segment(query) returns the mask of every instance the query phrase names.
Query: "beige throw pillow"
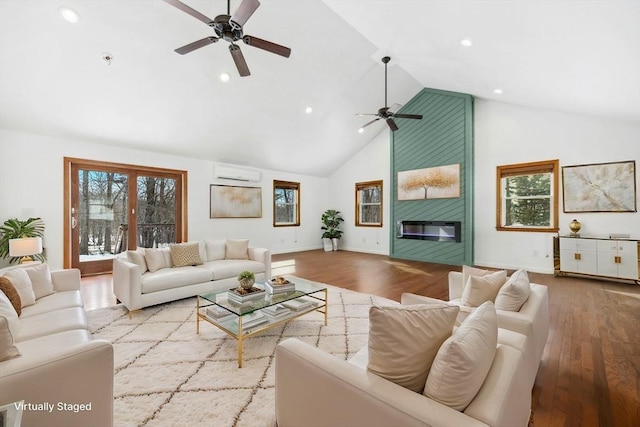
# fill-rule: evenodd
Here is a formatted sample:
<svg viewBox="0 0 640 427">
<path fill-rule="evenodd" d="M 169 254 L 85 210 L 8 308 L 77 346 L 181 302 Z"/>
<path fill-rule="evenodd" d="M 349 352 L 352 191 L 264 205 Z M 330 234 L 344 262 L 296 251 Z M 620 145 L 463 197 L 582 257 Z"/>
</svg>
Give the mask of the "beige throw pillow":
<svg viewBox="0 0 640 427">
<path fill-rule="evenodd" d="M 3 276 L 0 276 L 0 291 L 3 292 L 13 307 L 19 317 L 21 314 L 21 308 L 22 306 L 19 294 L 9 279 Z"/>
<path fill-rule="evenodd" d="M 172 267 L 171 255 L 169 248 L 164 248 L 156 249 L 146 248 L 145 251 L 145 258 L 148 268 L 149 272 L 155 272 L 159 270 L 164 268 L 168 268 Z"/>
<path fill-rule="evenodd" d="M 507 277 L 506 271 L 503 270 L 486 274 L 482 276 L 469 275 L 468 281 L 465 285 L 462 296 L 462 303 L 466 306 L 476 307 L 487 301 L 494 301 L 498 292 L 506 281 Z"/>
<path fill-rule="evenodd" d="M 143 275 L 148 269 L 147 263 L 145 257 L 145 253 L 143 248 L 139 248 L 136 250 L 129 250 L 126 252 L 128 261 L 135 264 L 139 266 Z"/>
<path fill-rule="evenodd" d="M 221 260 L 225 259 L 226 242 L 223 238 L 218 240 L 205 240 L 206 251 L 207 255 L 207 261 Z"/>
<path fill-rule="evenodd" d="M 524 270 L 517 270 L 500 289 L 495 300 L 495 306 L 497 310 L 502 310 L 518 312 L 522 306 L 527 300 L 530 294 L 530 283 L 527 272 Z"/>
<path fill-rule="evenodd" d="M 438 351 L 433 363 L 425 385 L 424 394 L 429 397 L 443 404 L 459 411 L 463 411 L 473 399 L 481 388 L 492 365 L 496 352 L 498 328 L 496 312 L 493 303 L 489 301 L 484 303 L 470 314 L 461 325 L 444 343 Z"/>
<path fill-rule="evenodd" d="M 226 239 L 226 250 L 225 259 L 249 259 L 248 253 L 248 249 L 249 239 Z"/>
<path fill-rule="evenodd" d="M 13 336 L 9 328 L 7 319 L 3 316 L 0 316 L 0 362 L 19 356 L 20 356 L 20 352 L 18 350 L 15 346 Z"/>
<path fill-rule="evenodd" d="M 6 318 L 8 323 L 9 328 L 12 332 L 15 336 L 15 332 L 14 328 L 16 327 L 18 320 L 18 315 L 12 304 L 4 292 L 0 292 L 0 316 Z"/>
<path fill-rule="evenodd" d="M 13 285 L 20 296 L 21 303 L 23 308 L 35 304 L 35 296 L 29 275 L 27 273 L 25 268 L 15 268 L 8 271 L 3 275 L 10 280 Z"/>
<path fill-rule="evenodd" d="M 170 250 L 172 262 L 174 267 L 190 266 L 203 264 L 199 251 L 199 242 L 170 244 Z"/>
<path fill-rule="evenodd" d="M 467 286 L 469 276 L 476 276 L 481 277 L 493 273 L 493 271 L 482 269 L 477 268 L 464 265 L 462 268 L 462 280 L 463 288 Z"/>
<path fill-rule="evenodd" d="M 36 300 L 45 296 L 55 293 L 48 264 L 43 263 L 36 266 L 27 268 L 25 269 L 30 279 L 35 297 Z"/>
<path fill-rule="evenodd" d="M 369 360 L 367 369 L 375 374 L 404 387 L 419 393 L 423 390 L 433 360 L 442 343 L 451 335 L 455 320 L 459 311 L 459 307 L 442 304 L 433 305 L 422 304 L 418 305 L 371 307 L 369 311 L 369 319 L 370 325 L 368 347 Z"/>
</svg>

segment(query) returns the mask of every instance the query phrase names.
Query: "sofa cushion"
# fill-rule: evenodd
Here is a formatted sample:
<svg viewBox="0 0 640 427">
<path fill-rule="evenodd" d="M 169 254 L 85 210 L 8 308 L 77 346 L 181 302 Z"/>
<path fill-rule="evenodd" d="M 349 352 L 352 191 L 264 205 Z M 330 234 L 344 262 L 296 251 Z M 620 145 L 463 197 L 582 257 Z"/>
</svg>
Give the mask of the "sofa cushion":
<svg viewBox="0 0 640 427">
<path fill-rule="evenodd" d="M 81 291 L 61 291 L 38 299 L 34 305 L 24 308 L 21 317 L 26 317 L 38 315 L 44 313 L 66 308 L 80 307 L 84 307 Z"/>
<path fill-rule="evenodd" d="M 0 316 L 0 362 L 16 357 L 20 355 L 20 353 L 14 344 L 14 340 L 10 329 L 9 328 L 7 319 L 3 316 Z"/>
<path fill-rule="evenodd" d="M 148 267 L 148 271 L 155 272 L 161 269 L 166 268 L 172 268 L 172 261 L 170 252 L 170 248 L 161 248 L 157 249 L 153 248 L 145 248 L 145 259 Z"/>
<path fill-rule="evenodd" d="M 145 294 L 195 284 L 204 283 L 213 279 L 213 275 L 209 270 L 202 268 L 189 266 L 184 267 L 168 268 L 162 269 L 152 273 L 147 271 L 142 277 L 142 293 Z"/>
<path fill-rule="evenodd" d="M 462 303 L 467 306 L 476 307 L 487 301 L 494 301 L 498 292 L 507 279 L 506 271 L 502 270 L 502 271 L 493 272 L 481 276 L 469 275 L 467 283 L 465 285 L 462 296 Z"/>
<path fill-rule="evenodd" d="M 3 276 L 10 280 L 13 285 L 20 296 L 22 307 L 24 307 L 35 304 L 35 296 L 29 275 L 27 273 L 25 268 L 16 268 L 5 272 Z"/>
<path fill-rule="evenodd" d="M 181 243 L 171 244 L 169 245 L 173 267 L 179 267 L 201 265 L 203 262 L 200 256 L 199 247 L 199 242 L 188 242 L 186 243 Z"/>
<path fill-rule="evenodd" d="M 438 351 L 433 362 L 424 390 L 425 395 L 456 410 L 462 411 L 469 405 L 482 386 L 493 362 L 496 350 L 498 332 L 496 311 L 493 303 L 489 301 L 484 303 L 470 314 L 460 326 L 444 343 Z"/>
<path fill-rule="evenodd" d="M 530 283 L 527 272 L 524 270 L 519 270 L 514 273 L 500 289 L 495 300 L 495 306 L 497 310 L 502 310 L 518 312 L 522 306 L 527 300 L 530 294 Z"/>
<path fill-rule="evenodd" d="M 249 239 L 227 239 L 226 242 L 225 255 L 225 259 L 249 259 L 248 253 L 248 249 Z"/>
<path fill-rule="evenodd" d="M 455 306 L 449 306 L 445 304 L 421 305 L 387 306 L 372 306 L 369 311 L 368 363 L 367 369 L 375 374 L 404 387 L 419 393 L 423 391 L 432 362 L 438 350 L 444 341 L 450 336 L 459 308 Z"/>
<path fill-rule="evenodd" d="M 53 294 L 55 292 L 48 264 L 43 263 L 33 267 L 29 267 L 25 269 L 30 279 L 36 300 L 45 296 Z"/>
<path fill-rule="evenodd" d="M 226 241 L 223 239 L 216 240 L 205 240 L 205 244 L 207 257 L 207 261 L 212 261 L 225 259 L 226 251 Z"/>
<path fill-rule="evenodd" d="M 80 307 L 74 307 L 72 308 L 66 308 L 27 317 L 21 317 L 17 323 L 14 332 L 14 338 L 17 343 L 27 340 L 59 332 L 77 329 L 87 329 L 88 325 L 85 310 Z"/>
<path fill-rule="evenodd" d="M 126 251 L 127 259 L 128 261 L 137 265 L 141 268 L 141 273 L 143 274 L 148 270 L 147 261 L 146 263 L 144 248 L 139 248 L 136 250 L 130 250 Z"/>
<path fill-rule="evenodd" d="M 6 296 L 10 302 L 19 317 L 21 314 L 22 305 L 21 303 L 20 296 L 10 280 L 4 276 L 0 276 L 0 289 Z"/>
<path fill-rule="evenodd" d="M 219 260 L 217 261 L 211 261 L 206 263 L 200 268 L 204 268 L 210 271 L 213 276 L 213 280 L 220 280 L 237 277 L 241 272 L 246 270 L 257 274 L 265 271 L 265 265 L 261 262 L 249 260 Z"/>
</svg>

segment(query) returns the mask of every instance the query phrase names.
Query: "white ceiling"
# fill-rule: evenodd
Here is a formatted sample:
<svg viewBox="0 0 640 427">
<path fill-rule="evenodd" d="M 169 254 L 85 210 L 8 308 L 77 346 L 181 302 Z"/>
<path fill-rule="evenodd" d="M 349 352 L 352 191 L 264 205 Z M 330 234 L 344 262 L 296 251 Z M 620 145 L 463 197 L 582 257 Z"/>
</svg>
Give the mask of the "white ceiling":
<svg viewBox="0 0 640 427">
<path fill-rule="evenodd" d="M 383 123 L 372 124 L 363 135 L 356 131 L 368 118 L 354 116 L 359 112 L 374 112 L 384 104 L 382 55 L 392 56 L 389 71 L 389 103 L 405 103 L 423 87 L 449 90 L 520 105 L 606 117 L 640 123 L 640 1 L 499 1 L 265 0 L 245 26 L 243 32 L 290 47 L 293 54 L 287 59 L 240 44 L 252 75 L 240 79 L 224 41 L 181 56 L 172 50 L 214 33 L 203 23 L 160 0 L 101 1 L 97 0 L 0 0 L 0 127 L 10 129 L 277 170 L 327 176 L 380 132 L 388 132 Z M 184 0 L 186 4 L 212 18 L 226 11 L 226 1 Z M 56 10 L 65 4 L 80 13 L 80 21 L 74 24 L 63 21 Z M 233 78 L 226 84 L 217 76 L 225 70 Z M 102 60 L 103 51 L 113 55 L 111 66 Z M 469 49 L 459 43 L 464 37 L 474 41 Z M 231 0 L 232 12 L 241 1 Z M 313 107 L 313 114 L 304 113 L 307 106 Z M 504 90 L 501 96 L 492 92 L 497 88 Z"/>
</svg>

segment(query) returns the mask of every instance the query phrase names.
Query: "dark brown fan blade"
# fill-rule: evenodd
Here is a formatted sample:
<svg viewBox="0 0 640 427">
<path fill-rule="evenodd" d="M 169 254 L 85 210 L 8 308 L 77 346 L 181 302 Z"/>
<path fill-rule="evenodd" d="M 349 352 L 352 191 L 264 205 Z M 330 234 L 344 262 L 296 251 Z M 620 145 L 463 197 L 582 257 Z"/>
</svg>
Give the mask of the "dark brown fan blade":
<svg viewBox="0 0 640 427">
<path fill-rule="evenodd" d="M 395 123 L 392 118 L 387 118 L 386 121 L 389 127 L 392 131 L 395 131 L 399 129 Z"/>
<path fill-rule="evenodd" d="M 247 21 L 257 9 L 260 5 L 260 2 L 257 0 L 244 0 L 238 8 L 230 18 L 230 22 L 231 26 L 235 29 L 240 29 Z"/>
<path fill-rule="evenodd" d="M 241 50 L 240 47 L 234 44 L 230 44 L 229 49 L 237 68 L 239 73 L 241 77 L 249 76 L 250 72 Z"/>
<path fill-rule="evenodd" d="M 404 114 L 393 114 L 393 117 L 396 118 L 415 119 L 421 120 L 423 117 L 422 115 Z"/>
<path fill-rule="evenodd" d="M 243 42 L 248 45 L 259 48 L 284 57 L 288 58 L 291 53 L 291 49 L 256 37 L 247 35 L 243 37 Z"/>
<path fill-rule="evenodd" d="M 374 123 L 379 120 L 381 119 L 379 117 L 369 122 L 362 126 L 361 127 L 360 129 L 363 129 L 368 126 Z"/>
<path fill-rule="evenodd" d="M 212 24 L 213 20 L 209 18 L 187 5 L 178 0 L 163 0 L 167 3 L 175 7 L 192 16 L 208 25 Z"/>
<path fill-rule="evenodd" d="M 220 39 L 210 36 L 212 37 L 207 37 L 197 41 L 191 43 L 176 49 L 175 50 L 176 53 L 183 55 L 205 46 L 216 42 Z"/>
</svg>

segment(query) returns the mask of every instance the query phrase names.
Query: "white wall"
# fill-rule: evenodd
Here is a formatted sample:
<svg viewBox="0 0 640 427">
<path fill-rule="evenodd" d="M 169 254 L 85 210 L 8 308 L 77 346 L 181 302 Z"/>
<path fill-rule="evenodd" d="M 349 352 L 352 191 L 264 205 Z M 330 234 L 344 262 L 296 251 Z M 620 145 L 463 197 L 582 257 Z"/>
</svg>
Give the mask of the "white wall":
<svg viewBox="0 0 640 427">
<path fill-rule="evenodd" d="M 497 166 L 502 165 L 553 159 L 559 159 L 560 167 L 564 166 L 632 160 L 636 160 L 636 181 L 640 164 L 640 125 L 591 117 L 520 107 L 504 103 L 475 100 L 474 132 L 475 170 L 474 260 L 477 265 L 510 269 L 523 268 L 542 273 L 553 273 L 552 233 L 507 232 L 495 230 L 495 210 L 496 202 L 495 175 Z M 611 233 L 628 233 L 640 239 L 640 213 L 562 213 L 562 194 L 558 198 L 560 234 L 569 234 L 568 224 L 575 217 L 582 223 L 581 235 L 606 237 Z M 562 191 L 562 183 L 560 174 L 560 194 Z"/>
<path fill-rule="evenodd" d="M 342 227 L 344 232 L 339 247 L 341 249 L 362 252 L 382 254 L 389 254 L 390 206 L 390 135 L 386 126 L 375 138 L 331 175 L 329 182 L 329 203 L 331 208 L 341 211 L 345 220 Z M 355 227 L 355 182 L 383 180 L 383 227 Z"/>
<path fill-rule="evenodd" d="M 213 179 L 214 162 L 127 149 L 123 148 L 4 130 L 0 130 L 0 222 L 13 217 L 25 219 L 31 216 L 42 217 L 46 226 L 44 244 L 47 248 L 48 262 L 53 268 L 62 268 L 63 228 L 63 157 L 70 157 L 183 170 L 188 171 L 188 204 L 189 238 L 195 240 L 207 237 L 250 238 L 252 246 L 268 247 L 275 253 L 321 248 L 320 216 L 327 207 L 328 179 L 277 171 L 261 170 L 261 181 L 257 183 L 241 183 Z M 209 219 L 209 185 L 214 183 L 256 186 L 262 186 L 263 217 L 255 219 Z M 273 228 L 272 223 L 272 179 L 286 180 L 300 182 L 302 195 L 301 226 Z"/>
</svg>

